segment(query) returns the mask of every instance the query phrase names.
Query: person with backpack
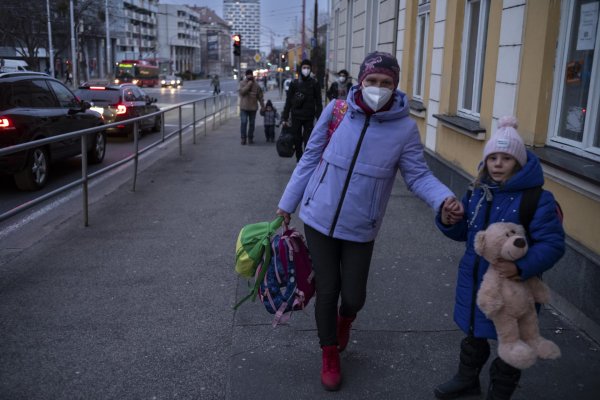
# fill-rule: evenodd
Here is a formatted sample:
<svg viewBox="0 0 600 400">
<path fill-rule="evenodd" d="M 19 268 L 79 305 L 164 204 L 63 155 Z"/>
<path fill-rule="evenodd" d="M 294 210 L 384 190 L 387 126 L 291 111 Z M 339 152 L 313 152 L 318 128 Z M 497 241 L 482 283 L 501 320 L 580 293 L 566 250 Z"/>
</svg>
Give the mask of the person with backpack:
<svg viewBox="0 0 600 400">
<path fill-rule="evenodd" d="M 343 69 L 338 72 L 338 76 L 336 81 L 332 83 L 326 94 L 328 100 L 341 99 L 345 99 L 352 85 L 349 75 L 348 70 Z"/>
<path fill-rule="evenodd" d="M 544 182 L 544 176 L 539 159 L 531 152 L 527 150 L 517 130 L 517 120 L 513 117 L 501 117 L 497 129 L 485 146 L 479 172 L 462 201 L 465 213 L 460 216 L 445 208 L 436 218 L 436 224 L 445 236 L 457 241 L 466 241 L 466 250 L 459 263 L 454 312 L 454 320 L 466 336 L 461 342 L 458 371 L 453 378 L 435 388 L 435 396 L 440 399 L 449 399 L 481 392 L 479 375 L 490 354 L 490 346 L 487 340 L 497 338 L 495 326 L 476 305 L 476 294 L 489 264 L 486 260 L 476 254 L 474 248 L 474 236 L 494 222 L 511 222 L 523 225 L 527 231 L 529 250 L 525 256 L 514 262 L 503 260 L 498 261 L 504 276 L 509 279 L 524 280 L 541 274 L 555 265 L 565 252 L 565 235 L 556 202 L 551 192 L 540 189 Z M 509 400 L 520 381 L 521 371 L 496 356 L 490 367 L 490 380 L 486 400 Z"/>
<path fill-rule="evenodd" d="M 328 103 L 316 124 L 304 154 L 295 168 L 279 202 L 276 214 L 283 217 L 286 224 L 301 203 L 299 218 L 304 222 L 304 230 L 315 273 L 316 291 L 315 317 L 322 354 L 321 382 L 326 390 L 338 390 L 342 380 L 339 354 L 348 344 L 352 323 L 365 303 L 368 276 L 375 240 L 381 225 L 398 171 L 400 171 L 409 190 L 439 213 L 442 203 L 457 218 L 462 214 L 462 206 L 451 191 L 434 176 L 426 164 L 419 132 L 415 121 L 411 118 L 407 95 L 397 89 L 400 69 L 395 57 L 385 52 L 375 52 L 366 56 L 360 67 L 358 85 L 352 87 L 346 101 L 338 100 Z"/>
<path fill-rule="evenodd" d="M 291 131 L 295 138 L 295 149 L 297 162 L 302 156 L 304 147 L 306 147 L 314 125 L 314 120 L 320 116 L 323 108 L 321 94 L 321 87 L 317 80 L 311 76 L 311 71 L 312 65 L 310 60 L 304 59 L 301 63 L 301 73 L 299 78 L 292 81 L 287 92 L 285 105 L 282 116 L 283 125 L 291 125 Z M 291 113 L 291 123 L 289 120 Z"/>
<path fill-rule="evenodd" d="M 254 144 L 254 139 L 255 119 L 259 104 L 261 110 L 264 109 L 263 91 L 259 84 L 254 79 L 253 70 L 248 69 L 245 74 L 245 78 L 240 82 L 239 91 L 240 100 L 239 101 L 241 125 L 241 144 L 246 145 L 248 138 L 248 144 Z"/>
<path fill-rule="evenodd" d="M 267 100 L 267 102 L 264 109 L 260 111 L 260 115 L 264 116 L 264 125 L 266 141 L 269 142 L 275 142 L 275 126 L 279 115 L 276 108 L 272 104 L 271 100 Z"/>
</svg>

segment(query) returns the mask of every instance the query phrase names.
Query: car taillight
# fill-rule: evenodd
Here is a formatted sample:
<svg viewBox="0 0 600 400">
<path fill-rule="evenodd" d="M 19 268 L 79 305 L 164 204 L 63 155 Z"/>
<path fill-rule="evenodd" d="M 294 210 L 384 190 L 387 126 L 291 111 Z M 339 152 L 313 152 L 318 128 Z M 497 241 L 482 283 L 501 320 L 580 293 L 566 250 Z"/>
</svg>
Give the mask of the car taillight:
<svg viewBox="0 0 600 400">
<path fill-rule="evenodd" d="M 0 130 L 8 130 L 15 129 L 13 122 L 8 118 L 3 116 L 1 117 L 0 118 Z"/>
<path fill-rule="evenodd" d="M 122 104 L 118 104 L 117 107 L 117 115 L 125 114 L 127 112 L 127 108 L 126 106 Z"/>
</svg>

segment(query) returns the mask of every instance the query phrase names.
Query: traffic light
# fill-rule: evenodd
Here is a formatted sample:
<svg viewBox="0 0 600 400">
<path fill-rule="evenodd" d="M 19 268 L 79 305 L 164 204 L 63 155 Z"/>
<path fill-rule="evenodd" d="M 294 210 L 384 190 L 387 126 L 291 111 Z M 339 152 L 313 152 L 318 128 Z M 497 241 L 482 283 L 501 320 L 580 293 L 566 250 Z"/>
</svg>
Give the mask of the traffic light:
<svg viewBox="0 0 600 400">
<path fill-rule="evenodd" d="M 240 56 L 241 54 L 241 35 L 237 34 L 236 34 L 232 36 L 233 42 L 233 52 L 234 56 Z"/>
</svg>

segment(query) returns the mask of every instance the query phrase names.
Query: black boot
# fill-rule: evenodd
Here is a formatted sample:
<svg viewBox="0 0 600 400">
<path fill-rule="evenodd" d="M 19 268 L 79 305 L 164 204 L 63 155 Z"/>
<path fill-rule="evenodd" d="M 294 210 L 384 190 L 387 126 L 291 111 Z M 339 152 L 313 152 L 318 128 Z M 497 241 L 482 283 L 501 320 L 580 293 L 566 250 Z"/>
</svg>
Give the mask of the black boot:
<svg viewBox="0 0 600 400">
<path fill-rule="evenodd" d="M 486 339 L 482 339 L 469 336 L 462 340 L 461 345 L 460 361 L 457 373 L 452 379 L 436 387 L 434 391 L 435 396 L 440 399 L 451 399 L 464 395 L 481 394 L 479 375 L 481 369 L 489 357 L 490 353 L 490 347 Z"/>
<path fill-rule="evenodd" d="M 521 370 L 513 367 L 499 358 L 495 358 L 490 367 L 490 382 L 487 395 L 486 400 L 509 400 L 517 387 L 521 376 Z"/>
</svg>

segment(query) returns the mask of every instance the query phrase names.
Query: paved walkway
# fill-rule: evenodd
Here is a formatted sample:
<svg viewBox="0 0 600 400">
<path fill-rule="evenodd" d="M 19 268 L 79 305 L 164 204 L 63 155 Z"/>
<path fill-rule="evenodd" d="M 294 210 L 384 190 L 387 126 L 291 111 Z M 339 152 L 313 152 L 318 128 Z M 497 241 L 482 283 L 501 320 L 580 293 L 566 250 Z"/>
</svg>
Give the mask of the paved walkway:
<svg viewBox="0 0 600 400">
<path fill-rule="evenodd" d="M 132 192 L 129 171 L 114 189 L 102 193 L 99 184 L 91 189 L 90 226 L 84 229 L 80 212 L 80 198 L 62 203 L 50 217 L 40 218 L 2 239 L 0 246 L 0 399 L 8 399 L 332 399 L 433 399 L 432 387 L 454 374 L 461 335 L 452 321 L 455 271 L 463 246 L 445 239 L 435 228 L 431 211 L 397 182 L 374 253 L 367 304 L 354 325 L 350 345 L 342 357 L 344 383 L 340 393 L 325 393 L 319 383 L 320 355 L 312 308 L 294 314 L 288 324 L 272 329 L 269 316 L 259 303 L 246 303 L 235 313 L 231 306 L 246 293 L 246 283 L 233 272 L 235 239 L 242 225 L 273 218 L 278 199 L 294 167 L 294 160 L 278 158 L 273 144 L 264 142 L 262 119 L 258 119 L 255 146 L 240 146 L 238 120 L 234 117 L 191 145 L 186 138 L 183 156 L 178 155 L 176 140 L 158 149 L 159 161 L 143 158 L 136 192 Z M 550 307 L 541 313 L 542 333 L 560 346 L 564 357 L 555 361 L 541 361 L 525 372 L 514 399 L 569 399 L 588 400 L 599 399 L 600 347 Z M 488 383 L 487 368 L 482 377 L 484 387 Z M 275 95 L 275 104 L 281 112 L 282 105 Z M 292 224 L 302 227 L 297 217 Z"/>
</svg>

